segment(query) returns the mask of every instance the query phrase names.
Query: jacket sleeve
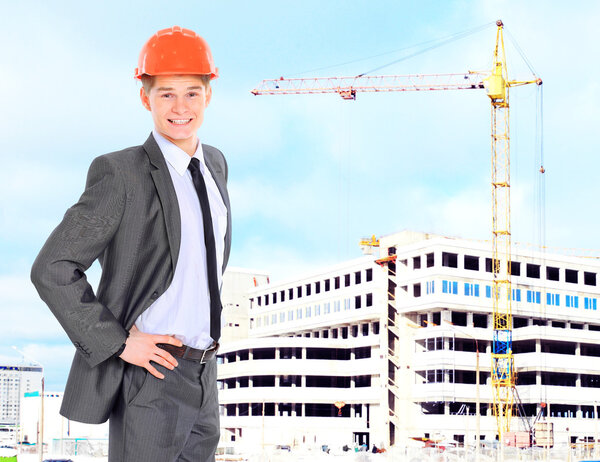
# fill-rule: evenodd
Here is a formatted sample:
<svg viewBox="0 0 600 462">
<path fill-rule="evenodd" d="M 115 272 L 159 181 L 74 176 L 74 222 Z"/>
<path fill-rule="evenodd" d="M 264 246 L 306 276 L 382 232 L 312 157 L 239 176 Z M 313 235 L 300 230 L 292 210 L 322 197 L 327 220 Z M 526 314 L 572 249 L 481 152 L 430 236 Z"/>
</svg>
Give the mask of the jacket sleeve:
<svg viewBox="0 0 600 462">
<path fill-rule="evenodd" d="M 77 203 L 67 210 L 62 221 L 49 237 L 34 263 L 31 273 L 31 279 L 43 301 L 47 304 L 79 352 L 92 368 L 113 355 L 125 341 L 127 332 L 109 309 L 98 300 L 84 273 L 104 251 L 117 231 L 124 213 L 127 196 L 125 185 L 121 173 L 110 157 L 102 156 L 94 160 L 89 170 L 85 190 Z"/>
</svg>

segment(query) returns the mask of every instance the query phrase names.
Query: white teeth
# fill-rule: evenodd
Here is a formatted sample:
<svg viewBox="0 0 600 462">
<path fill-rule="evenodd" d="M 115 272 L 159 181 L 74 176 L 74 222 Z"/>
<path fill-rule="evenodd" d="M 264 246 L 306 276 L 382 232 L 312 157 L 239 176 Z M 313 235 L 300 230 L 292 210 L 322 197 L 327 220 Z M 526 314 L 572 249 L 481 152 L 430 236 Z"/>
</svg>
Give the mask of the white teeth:
<svg viewBox="0 0 600 462">
<path fill-rule="evenodd" d="M 179 124 L 182 125 L 187 123 L 191 121 L 191 119 L 175 120 L 177 119 L 170 119 L 170 122 L 175 124 Z"/>
</svg>

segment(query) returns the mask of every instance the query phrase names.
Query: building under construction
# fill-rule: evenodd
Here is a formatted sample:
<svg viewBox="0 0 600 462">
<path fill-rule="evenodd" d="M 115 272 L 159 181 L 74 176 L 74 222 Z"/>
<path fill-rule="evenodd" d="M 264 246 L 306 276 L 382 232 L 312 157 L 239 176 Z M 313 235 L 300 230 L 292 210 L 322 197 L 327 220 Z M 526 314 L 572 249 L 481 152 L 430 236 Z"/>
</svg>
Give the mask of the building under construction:
<svg viewBox="0 0 600 462">
<path fill-rule="evenodd" d="M 263 284 L 249 290 L 247 297 L 249 324 L 248 333 L 223 344 L 219 372 L 222 438 L 247 448 L 280 445 L 346 445 L 407 446 L 416 439 L 473 445 L 478 439 L 488 445 L 498 438 L 497 416 L 493 416 L 492 353 L 494 338 L 493 293 L 494 289 L 493 248 L 491 243 L 405 231 L 371 242 L 371 254 L 288 281 Z M 511 410 L 510 431 L 503 435 L 506 444 L 518 444 L 512 432 L 529 432 L 535 421 L 544 425 L 544 434 L 533 434 L 532 444 L 564 444 L 598 439 L 597 393 L 600 386 L 600 316 L 597 306 L 600 263 L 595 259 L 556 254 L 514 244 L 511 262 L 512 351 L 516 384 Z"/>
</svg>

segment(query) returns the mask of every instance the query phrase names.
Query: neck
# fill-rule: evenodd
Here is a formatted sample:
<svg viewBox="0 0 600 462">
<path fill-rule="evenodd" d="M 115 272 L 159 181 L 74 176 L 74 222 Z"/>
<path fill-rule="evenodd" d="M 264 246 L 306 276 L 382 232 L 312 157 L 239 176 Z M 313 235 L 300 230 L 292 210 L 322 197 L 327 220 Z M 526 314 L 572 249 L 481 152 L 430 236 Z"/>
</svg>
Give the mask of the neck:
<svg viewBox="0 0 600 462">
<path fill-rule="evenodd" d="M 171 142 L 188 154 L 191 157 L 193 157 L 197 149 L 198 145 L 198 139 L 196 135 L 192 137 L 185 139 L 173 139 L 166 135 L 161 133 L 163 137 Z"/>
</svg>

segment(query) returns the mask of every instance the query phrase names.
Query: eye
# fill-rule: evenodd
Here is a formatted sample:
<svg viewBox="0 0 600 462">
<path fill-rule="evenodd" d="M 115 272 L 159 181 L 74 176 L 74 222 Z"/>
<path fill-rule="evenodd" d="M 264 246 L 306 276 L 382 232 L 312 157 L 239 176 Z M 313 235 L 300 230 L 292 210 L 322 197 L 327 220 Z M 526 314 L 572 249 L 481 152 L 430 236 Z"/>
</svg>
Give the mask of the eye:
<svg viewBox="0 0 600 462">
<path fill-rule="evenodd" d="M 162 98 L 171 98 L 173 95 L 169 93 L 164 93 L 166 94 L 162 94 L 161 97 Z"/>
<path fill-rule="evenodd" d="M 192 92 L 188 93 L 188 96 L 191 97 L 195 97 L 199 95 L 199 93 L 195 92 Z"/>
</svg>

